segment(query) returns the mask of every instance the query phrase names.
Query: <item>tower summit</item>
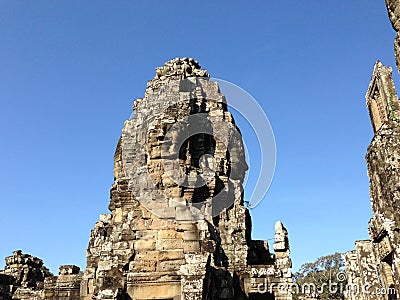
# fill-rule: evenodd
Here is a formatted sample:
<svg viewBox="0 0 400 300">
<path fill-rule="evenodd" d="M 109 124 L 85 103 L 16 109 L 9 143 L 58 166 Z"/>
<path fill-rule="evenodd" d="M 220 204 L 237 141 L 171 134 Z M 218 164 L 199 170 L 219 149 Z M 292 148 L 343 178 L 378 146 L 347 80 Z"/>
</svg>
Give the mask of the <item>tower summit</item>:
<svg viewBox="0 0 400 300">
<path fill-rule="evenodd" d="M 369 222 L 369 232 L 370 240 L 356 241 L 356 250 L 350 251 L 343 255 L 349 284 L 359 288 L 368 286 L 373 295 L 373 299 L 382 300 L 387 299 L 397 299 L 400 288 L 400 241 L 399 237 L 400 225 L 400 215 L 399 211 L 400 203 L 400 103 L 398 99 L 392 77 L 392 68 L 383 66 L 378 60 L 375 64 L 371 80 L 366 94 L 367 106 L 374 132 L 374 136 L 367 150 L 366 159 L 370 184 L 370 198 L 373 216 Z M 353 290 L 346 293 L 346 300 L 372 299 L 367 293 L 357 293 Z"/>
</svg>

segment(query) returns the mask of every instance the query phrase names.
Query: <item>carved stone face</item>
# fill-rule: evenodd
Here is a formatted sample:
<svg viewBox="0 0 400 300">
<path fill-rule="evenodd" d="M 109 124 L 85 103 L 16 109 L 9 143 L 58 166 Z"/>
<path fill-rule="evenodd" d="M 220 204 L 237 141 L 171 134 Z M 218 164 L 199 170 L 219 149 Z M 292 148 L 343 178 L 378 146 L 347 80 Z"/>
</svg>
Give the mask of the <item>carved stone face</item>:
<svg viewBox="0 0 400 300">
<path fill-rule="evenodd" d="M 157 88 L 146 91 L 146 96 L 135 105 L 135 116 L 124 124 L 122 139 L 122 153 L 124 168 L 135 196 L 144 206 L 161 217 L 176 218 L 176 207 L 189 207 L 194 219 L 215 216 L 223 209 L 232 205 L 235 200 L 240 198 L 242 193 L 242 184 L 247 167 L 245 162 L 242 138 L 234 123 L 231 115 L 227 110 L 224 97 L 220 92 L 217 84 L 201 77 L 192 77 L 184 79 L 175 78 L 157 85 Z"/>
</svg>

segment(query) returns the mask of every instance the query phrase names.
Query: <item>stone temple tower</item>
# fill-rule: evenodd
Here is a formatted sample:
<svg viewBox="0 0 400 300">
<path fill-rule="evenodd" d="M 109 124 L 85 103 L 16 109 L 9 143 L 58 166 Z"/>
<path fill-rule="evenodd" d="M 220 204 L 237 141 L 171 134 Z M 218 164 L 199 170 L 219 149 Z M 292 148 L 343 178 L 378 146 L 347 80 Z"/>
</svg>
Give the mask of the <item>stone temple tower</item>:
<svg viewBox="0 0 400 300">
<path fill-rule="evenodd" d="M 367 104 L 374 105 L 379 109 L 370 109 L 371 118 L 375 133 L 367 152 L 366 158 L 370 183 L 370 192 L 373 217 L 369 223 L 369 232 L 373 245 L 373 250 L 376 261 L 376 268 L 379 279 L 385 289 L 394 288 L 400 292 L 400 238 L 399 234 L 400 228 L 400 113 L 400 102 L 397 96 L 392 77 L 392 69 L 376 62 L 373 75 L 367 94 Z"/>
<path fill-rule="evenodd" d="M 369 232 L 370 240 L 356 241 L 356 250 L 350 251 L 343 256 L 348 277 L 348 283 L 354 285 L 359 290 L 368 286 L 368 292 L 359 292 L 352 290 L 346 294 L 346 299 L 356 300 L 365 299 L 377 300 L 398 299 L 400 294 L 400 174 L 400 104 L 392 77 L 392 68 L 383 66 L 378 60 L 375 64 L 371 80 L 366 94 L 367 106 L 371 120 L 374 136 L 368 148 L 366 158 L 370 183 L 370 197 L 373 215 L 369 223 Z M 385 0 L 389 18 L 396 35 L 394 42 L 394 52 L 397 68 L 400 72 L 400 0 Z"/>
<path fill-rule="evenodd" d="M 220 93 L 218 84 L 209 80 L 209 76 L 194 59 L 177 58 L 156 69 L 156 77 L 148 83 L 144 97 L 134 101 L 134 116 L 125 122 L 114 158 L 114 174 L 115 180 L 110 192 L 109 214 L 103 214 L 92 230 L 87 251 L 87 264 L 81 285 L 81 299 L 90 299 L 292 299 L 287 287 L 291 282 L 291 264 L 287 229 L 277 221 L 274 247 L 275 253 L 270 252 L 267 241 L 251 240 L 251 220 L 248 210 L 244 205 L 242 183 L 247 169 L 241 135 L 228 109 L 225 97 Z"/>
<path fill-rule="evenodd" d="M 356 250 L 347 252 L 344 256 L 349 283 L 356 285 L 358 289 L 368 287 L 368 293 L 358 293 L 352 290 L 348 293 L 346 299 L 397 299 L 398 291 L 400 291 L 400 209 L 400 104 L 392 78 L 392 68 L 386 67 L 379 61 L 375 64 L 372 77 L 366 94 L 367 106 L 370 115 L 374 136 L 368 148 L 366 158 L 370 183 L 370 197 L 373 215 L 369 223 L 369 232 L 370 240 L 356 241 Z"/>
</svg>

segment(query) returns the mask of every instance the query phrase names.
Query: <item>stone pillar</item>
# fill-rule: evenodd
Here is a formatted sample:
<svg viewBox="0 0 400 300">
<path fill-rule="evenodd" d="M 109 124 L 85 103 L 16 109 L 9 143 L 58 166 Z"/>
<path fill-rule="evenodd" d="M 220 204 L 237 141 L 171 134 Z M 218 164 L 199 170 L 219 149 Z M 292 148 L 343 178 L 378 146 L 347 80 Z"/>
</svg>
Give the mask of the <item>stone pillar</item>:
<svg viewBox="0 0 400 300">
<path fill-rule="evenodd" d="M 281 221 L 277 221 L 275 225 L 275 241 L 273 246 L 276 256 L 276 263 L 278 267 L 282 272 L 284 277 L 291 278 L 292 274 L 291 271 L 292 263 L 290 257 L 290 250 L 288 237 L 288 233 L 286 229 L 283 225 Z"/>
<path fill-rule="evenodd" d="M 82 274 L 80 272 L 80 268 L 74 265 L 64 265 L 59 267 L 59 276 L 46 277 L 44 284 L 44 298 L 47 300 L 80 300 L 80 286 L 82 278 Z"/>
</svg>

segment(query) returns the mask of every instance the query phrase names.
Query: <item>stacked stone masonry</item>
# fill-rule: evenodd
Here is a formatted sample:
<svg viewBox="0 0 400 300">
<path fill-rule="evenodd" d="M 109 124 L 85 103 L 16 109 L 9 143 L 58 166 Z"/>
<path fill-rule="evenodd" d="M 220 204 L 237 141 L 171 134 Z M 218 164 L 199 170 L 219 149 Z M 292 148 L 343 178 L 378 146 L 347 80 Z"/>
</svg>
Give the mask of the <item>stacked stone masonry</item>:
<svg viewBox="0 0 400 300">
<path fill-rule="evenodd" d="M 135 100 L 133 118 L 125 122 L 115 155 L 114 184 L 111 190 L 110 214 L 102 215 L 92 232 L 87 253 L 87 266 L 81 286 L 81 294 L 84 299 L 239 299 L 255 299 L 258 284 L 277 282 L 291 282 L 291 264 L 286 230 L 281 223 L 277 223 L 276 246 L 276 256 L 269 252 L 267 242 L 251 240 L 251 221 L 249 213 L 243 202 L 242 182 L 247 168 L 241 136 L 228 109 L 224 95 L 220 93 L 217 83 L 210 81 L 209 76 L 193 59 L 182 58 L 170 61 L 156 70 L 156 77 L 148 83 L 144 98 Z M 276 289 L 269 297 L 277 299 L 291 299 L 290 295 L 279 294 Z M 205 184 L 196 185 L 202 179 Z M 229 125 L 221 127 L 221 122 Z"/>
<path fill-rule="evenodd" d="M 400 288 L 400 181 L 400 102 L 398 98 L 392 77 L 392 68 L 383 66 L 379 61 L 375 64 L 372 77 L 366 94 L 367 106 L 370 115 L 374 136 L 367 151 L 366 159 L 370 184 L 370 197 L 373 215 L 369 223 L 369 232 L 370 240 L 356 241 L 356 250 L 350 251 L 343 255 L 350 288 L 346 294 L 346 299 L 366 299 L 398 299 Z M 398 68 L 400 67 L 400 1 L 385 0 L 390 20 L 397 34 L 395 41 L 395 55 Z"/>
<path fill-rule="evenodd" d="M 247 168 L 241 134 L 228 110 L 228 105 L 216 82 L 210 81 L 207 71 L 202 69 L 196 60 L 189 58 L 176 58 L 157 68 L 155 78 L 148 82 L 144 97 L 136 100 L 133 106 L 134 116 L 125 122 L 114 156 L 114 182 L 110 191 L 109 213 L 102 215 L 91 232 L 87 252 L 87 264 L 83 275 L 76 266 L 62 266 L 57 277 L 47 273 L 25 288 L 25 281 L 18 281 L 15 274 L 9 274 L 8 267 L 0 274 L 1 299 L 111 299 L 164 300 L 265 299 L 292 300 L 291 295 L 278 288 L 280 284 L 291 284 L 292 278 L 288 232 L 281 222 L 275 223 L 275 240 L 272 253 L 266 241 L 251 240 L 251 218 L 243 199 L 243 182 Z"/>
<path fill-rule="evenodd" d="M 77 266 L 72 265 L 60 266 L 59 271 L 59 276 L 53 276 L 43 264 L 42 260 L 36 257 L 27 254 L 23 254 L 21 250 L 17 250 L 10 256 L 6 258 L 6 265 L 4 270 L 0 270 L 0 300 L 16 299 L 25 300 L 40 300 L 44 299 L 53 300 L 53 299 L 64 300 L 80 299 L 80 286 L 82 274 Z"/>
<path fill-rule="evenodd" d="M 45 278 L 52 276 L 48 269 L 43 265 L 43 261 L 36 257 L 23 253 L 19 250 L 13 252 L 13 256 L 6 257 L 6 265 L 4 270 L 0 270 L 0 299 L 24 299 L 41 299 Z"/>
<path fill-rule="evenodd" d="M 397 68 L 400 69 L 400 2 L 397 0 L 385 0 L 389 18 L 391 22 L 392 26 L 396 33 L 396 36 L 394 42 L 394 50 Z"/>
</svg>

